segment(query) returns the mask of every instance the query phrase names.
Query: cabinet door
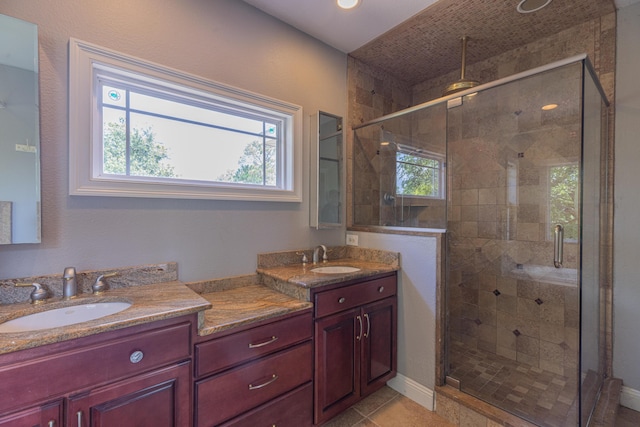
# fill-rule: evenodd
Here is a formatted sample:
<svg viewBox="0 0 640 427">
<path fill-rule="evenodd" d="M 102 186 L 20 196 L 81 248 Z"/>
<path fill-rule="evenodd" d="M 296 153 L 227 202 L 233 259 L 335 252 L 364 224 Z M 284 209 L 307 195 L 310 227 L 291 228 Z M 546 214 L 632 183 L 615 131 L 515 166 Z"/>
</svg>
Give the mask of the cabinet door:
<svg viewBox="0 0 640 427">
<path fill-rule="evenodd" d="M 12 414 L 0 417 L 0 427 L 58 427 L 62 426 L 61 422 L 62 418 L 62 405 L 61 401 L 56 401 L 49 404 L 34 407 Z"/>
<path fill-rule="evenodd" d="M 190 380 L 190 361 L 144 374 L 74 396 L 69 399 L 67 415 L 67 426 L 89 427 L 135 427 L 142 426 L 165 427 L 186 427 L 190 425 L 190 407 L 191 403 Z"/>
<path fill-rule="evenodd" d="M 360 339 L 362 335 L 363 325 L 359 308 L 326 317 L 315 322 L 315 335 L 316 339 L 315 352 L 315 409 L 314 419 L 316 424 L 328 419 L 349 407 L 359 399 L 360 387 Z"/>
<path fill-rule="evenodd" d="M 361 396 L 365 396 L 377 390 L 396 374 L 397 362 L 396 352 L 397 348 L 397 297 L 392 297 L 363 307 L 362 314 L 364 325 L 362 344 Z"/>
</svg>

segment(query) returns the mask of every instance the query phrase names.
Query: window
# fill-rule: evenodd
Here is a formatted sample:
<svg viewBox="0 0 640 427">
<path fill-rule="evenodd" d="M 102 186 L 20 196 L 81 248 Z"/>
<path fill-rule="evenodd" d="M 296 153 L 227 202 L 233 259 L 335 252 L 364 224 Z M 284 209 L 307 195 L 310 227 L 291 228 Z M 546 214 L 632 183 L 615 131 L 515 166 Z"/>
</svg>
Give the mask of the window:
<svg viewBox="0 0 640 427">
<path fill-rule="evenodd" d="M 438 198 L 444 198 L 444 162 L 443 158 L 437 155 L 422 152 L 400 146 L 396 154 L 396 191 L 398 195 L 423 197 Z"/>
<path fill-rule="evenodd" d="M 566 241 L 577 242 L 579 237 L 579 175 L 580 171 L 577 163 L 568 164 L 549 167 L 549 219 L 550 225 L 548 232 L 551 240 L 553 233 L 553 229 L 556 224 L 561 224 L 564 228 L 564 237 Z"/>
<path fill-rule="evenodd" d="M 174 70 L 148 63 L 72 39 L 70 57 L 70 195 L 86 195 L 254 200 L 301 202 L 301 148 L 296 149 L 294 141 L 301 141 L 301 107 L 206 80 Z"/>
</svg>

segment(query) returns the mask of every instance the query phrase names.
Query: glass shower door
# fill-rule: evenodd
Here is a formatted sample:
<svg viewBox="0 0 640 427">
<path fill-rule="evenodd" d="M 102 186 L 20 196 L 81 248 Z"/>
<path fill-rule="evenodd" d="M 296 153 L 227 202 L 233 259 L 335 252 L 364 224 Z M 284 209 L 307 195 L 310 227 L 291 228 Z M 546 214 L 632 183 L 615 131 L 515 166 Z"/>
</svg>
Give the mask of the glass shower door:
<svg viewBox="0 0 640 427">
<path fill-rule="evenodd" d="M 447 117 L 448 218 L 447 222 L 449 249 L 447 291 L 448 337 L 448 376 L 460 383 L 461 390 L 542 426 L 578 425 L 579 416 L 580 352 L 580 299 L 582 155 L 582 63 L 575 63 L 464 97 L 461 103 L 450 102 Z"/>
</svg>

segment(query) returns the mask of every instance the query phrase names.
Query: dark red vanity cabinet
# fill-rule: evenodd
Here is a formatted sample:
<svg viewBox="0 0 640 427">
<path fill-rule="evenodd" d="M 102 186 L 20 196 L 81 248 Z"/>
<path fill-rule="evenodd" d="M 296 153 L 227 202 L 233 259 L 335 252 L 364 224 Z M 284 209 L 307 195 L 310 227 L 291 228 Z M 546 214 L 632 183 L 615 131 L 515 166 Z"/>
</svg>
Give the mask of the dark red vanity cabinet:
<svg viewBox="0 0 640 427">
<path fill-rule="evenodd" d="M 191 334 L 197 317 L 193 315 L 150 323 L 6 354 L 0 356 L 0 426 L 44 426 L 48 427 L 69 426 L 132 426 L 145 425 L 186 427 L 191 425 L 191 347 Z"/>
<path fill-rule="evenodd" d="M 218 335 L 209 340 L 196 344 L 195 356 L 196 370 L 195 395 L 195 423 L 196 427 L 229 426 L 252 426 L 257 425 L 285 427 L 298 427 L 311 426 L 313 417 L 311 380 L 313 368 L 312 315 L 309 310 L 302 314 L 273 319 L 261 325 L 222 336 Z"/>
<path fill-rule="evenodd" d="M 314 293 L 315 311 L 315 322 L 314 423 L 320 424 L 338 414 L 380 388 L 396 375 L 397 361 L 397 275 L 393 274 L 331 288 L 321 288 Z"/>
<path fill-rule="evenodd" d="M 5 416 L 0 416 L 0 427 L 58 427 L 62 425 L 63 413 L 63 404 L 62 400 L 58 400 L 41 405 L 37 405 Z"/>
</svg>

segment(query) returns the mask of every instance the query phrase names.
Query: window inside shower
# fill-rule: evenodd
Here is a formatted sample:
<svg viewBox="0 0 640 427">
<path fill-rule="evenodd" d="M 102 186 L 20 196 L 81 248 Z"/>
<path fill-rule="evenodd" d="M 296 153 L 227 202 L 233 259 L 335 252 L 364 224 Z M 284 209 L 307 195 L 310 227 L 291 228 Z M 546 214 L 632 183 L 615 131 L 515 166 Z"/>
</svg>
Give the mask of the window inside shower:
<svg viewBox="0 0 640 427">
<path fill-rule="evenodd" d="M 353 169 L 353 213 L 354 225 L 410 227 L 437 229 L 446 229 L 446 112 L 444 104 L 434 106 L 354 130 Z"/>
</svg>

